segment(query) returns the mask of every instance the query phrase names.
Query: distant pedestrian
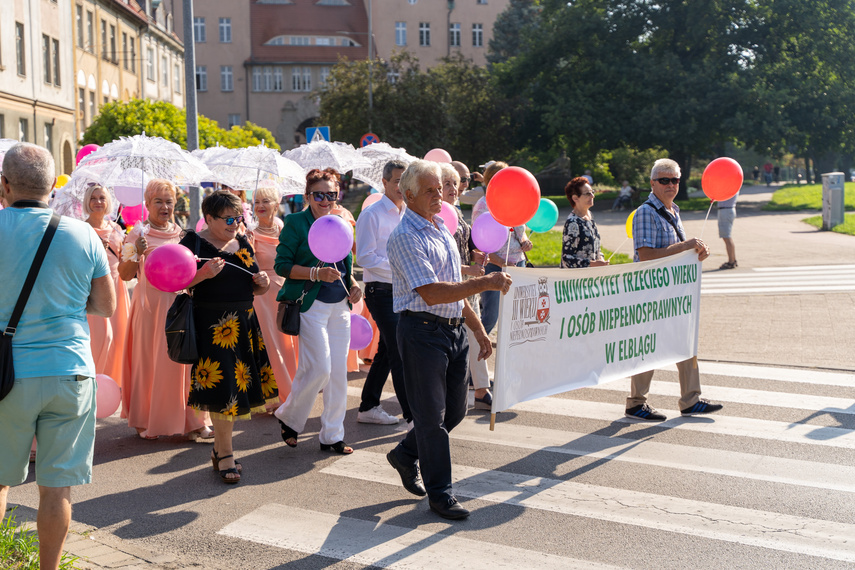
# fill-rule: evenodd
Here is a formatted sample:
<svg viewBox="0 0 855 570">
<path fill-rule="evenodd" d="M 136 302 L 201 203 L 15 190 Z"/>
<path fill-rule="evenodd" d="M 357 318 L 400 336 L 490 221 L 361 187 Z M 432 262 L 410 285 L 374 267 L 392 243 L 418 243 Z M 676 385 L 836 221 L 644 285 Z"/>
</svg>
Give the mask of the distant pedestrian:
<svg viewBox="0 0 855 570">
<path fill-rule="evenodd" d="M 611 208 L 612 211 L 622 211 L 625 205 L 628 209 L 632 209 L 632 203 L 631 198 L 633 189 L 629 184 L 627 180 L 624 180 L 620 188 Z"/>
<path fill-rule="evenodd" d="M 35 462 L 36 483 L 39 489 L 39 510 L 37 520 L 40 569 L 58 569 L 71 518 L 71 487 L 91 482 L 96 418 L 95 369 L 90 347 L 86 314 L 109 318 L 116 307 L 115 288 L 103 242 L 87 223 L 62 216 L 13 337 L 15 385 L 0 406 L 0 520 L 5 517 L 9 487 L 23 483 L 27 477 L 31 445 L 35 436 L 38 446 Z M 0 291 L 0 322 L 6 327 L 36 252 L 53 214 L 46 203 L 56 181 L 54 160 L 46 149 L 22 142 L 9 149 L 3 161 L 2 193 L 9 206 L 0 212 L 0 240 L 6 247 L 0 248 L 0 269 L 5 279 Z"/>
<path fill-rule="evenodd" d="M 754 182 L 756 183 L 759 182 L 760 173 L 760 169 L 759 166 L 755 165 L 752 172 Z"/>
<path fill-rule="evenodd" d="M 780 167 L 779 165 L 775 165 L 773 169 L 773 178 L 775 183 L 778 183 L 780 179 Z"/>
<path fill-rule="evenodd" d="M 585 170 L 584 172 L 583 179 L 584 177 L 587 181 L 589 185 L 593 185 L 594 181 L 593 179 L 591 170 Z"/>
<path fill-rule="evenodd" d="M 770 162 L 766 162 L 764 166 L 764 179 L 767 186 L 771 186 L 773 178 L 773 166 Z"/>
<path fill-rule="evenodd" d="M 736 210 L 735 206 L 738 198 L 738 192 L 734 196 L 727 200 L 718 202 L 718 223 L 719 237 L 724 241 L 728 258 L 728 261 L 722 264 L 719 269 L 722 270 L 732 269 L 738 266 L 736 258 L 734 241 L 732 237 L 732 230 L 734 221 L 736 217 Z"/>
</svg>

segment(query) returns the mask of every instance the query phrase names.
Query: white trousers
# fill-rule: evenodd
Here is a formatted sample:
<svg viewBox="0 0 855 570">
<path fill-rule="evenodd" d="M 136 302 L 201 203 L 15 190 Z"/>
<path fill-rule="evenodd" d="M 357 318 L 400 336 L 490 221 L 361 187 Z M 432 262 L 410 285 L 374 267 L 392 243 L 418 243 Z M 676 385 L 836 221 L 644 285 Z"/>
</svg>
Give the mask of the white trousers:
<svg viewBox="0 0 855 570">
<path fill-rule="evenodd" d="M 469 346 L 468 361 L 474 389 L 490 388 L 490 381 L 489 372 L 486 359 L 479 361 L 478 356 L 480 351 L 480 347 L 472 330 L 465 326 L 468 338 Z M 477 317 L 480 318 L 479 296 L 476 295 L 469 298 L 470 304 Z"/>
<path fill-rule="evenodd" d="M 309 310 L 301 314 L 299 342 L 298 365 L 289 395 L 284 403 L 275 411 L 275 416 L 297 432 L 302 432 L 319 392 L 323 389 L 323 407 L 319 439 L 321 444 L 331 444 L 344 440 L 344 420 L 347 407 L 347 359 L 350 340 L 350 313 L 346 300 L 333 304 L 315 301 Z"/>
</svg>

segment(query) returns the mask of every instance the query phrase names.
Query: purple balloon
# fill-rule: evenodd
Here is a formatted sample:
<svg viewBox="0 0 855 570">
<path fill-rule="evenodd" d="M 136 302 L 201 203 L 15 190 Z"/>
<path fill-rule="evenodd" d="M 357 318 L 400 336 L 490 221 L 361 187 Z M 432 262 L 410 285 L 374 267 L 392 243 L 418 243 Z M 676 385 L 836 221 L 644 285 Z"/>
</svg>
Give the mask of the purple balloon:
<svg viewBox="0 0 855 570">
<path fill-rule="evenodd" d="M 373 330 L 368 320 L 363 316 L 351 313 L 350 316 L 351 320 L 350 335 L 350 350 L 361 350 L 369 346 L 373 338 Z"/>
<path fill-rule="evenodd" d="M 326 215 L 315 220 L 308 233 L 308 242 L 311 251 L 316 258 L 324 262 L 333 264 L 345 259 L 352 249 L 353 241 L 353 231 L 350 225 L 337 215 Z"/>
<path fill-rule="evenodd" d="M 476 247 L 481 251 L 489 254 L 497 251 L 504 245 L 508 238 L 509 228 L 501 224 L 494 219 L 492 215 L 488 212 L 478 217 L 473 223 L 471 227 L 471 237 Z"/>
</svg>

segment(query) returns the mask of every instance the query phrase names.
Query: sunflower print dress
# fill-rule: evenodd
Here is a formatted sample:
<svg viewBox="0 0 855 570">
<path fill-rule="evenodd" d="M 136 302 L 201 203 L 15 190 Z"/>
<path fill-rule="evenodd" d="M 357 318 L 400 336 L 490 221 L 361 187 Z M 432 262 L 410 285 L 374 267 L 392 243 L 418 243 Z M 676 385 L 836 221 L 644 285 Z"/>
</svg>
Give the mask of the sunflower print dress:
<svg viewBox="0 0 855 570">
<path fill-rule="evenodd" d="M 278 403 L 278 390 L 260 327 L 253 308 L 252 274 L 259 272 L 252 247 L 244 236 L 238 236 L 239 249 L 233 253 L 221 251 L 194 232 L 188 231 L 181 243 L 193 252 L 199 240 L 198 269 L 211 258 L 221 257 L 226 263 L 222 271 L 213 278 L 202 281 L 193 289 L 194 311 L 199 359 L 192 367 L 188 404 L 195 409 L 208 412 L 213 418 L 227 420 L 248 419 L 253 412 L 264 413 L 266 403 Z"/>
</svg>

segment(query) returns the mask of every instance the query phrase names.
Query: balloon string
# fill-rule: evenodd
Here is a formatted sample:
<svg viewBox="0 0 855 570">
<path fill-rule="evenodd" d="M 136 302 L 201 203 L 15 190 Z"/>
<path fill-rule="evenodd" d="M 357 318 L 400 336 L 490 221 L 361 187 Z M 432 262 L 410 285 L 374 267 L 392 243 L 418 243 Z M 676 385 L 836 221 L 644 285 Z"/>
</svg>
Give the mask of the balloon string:
<svg viewBox="0 0 855 570">
<path fill-rule="evenodd" d="M 231 263 L 227 261 L 224 261 L 225 264 L 228 265 L 232 266 L 246 272 L 251 275 L 255 275 L 256 274 L 238 265 Z M 216 258 L 196 258 L 201 261 L 205 261 L 214 259 Z"/>
<path fill-rule="evenodd" d="M 509 234 L 507 242 L 506 254 L 505 259 L 505 264 L 507 265 L 508 263 L 511 239 L 510 238 L 510 233 L 514 232 L 514 228 L 510 226 L 509 230 Z"/>
<path fill-rule="evenodd" d="M 702 226 L 702 230 L 699 239 L 702 239 L 706 223 L 711 211 L 713 205 L 715 201 L 713 199 L 711 202 Z"/>
<path fill-rule="evenodd" d="M 610 256 L 606 261 L 609 262 L 611 261 L 612 257 L 616 254 L 618 250 L 620 250 L 623 245 L 627 242 L 629 238 L 624 238 L 624 239 L 618 247 L 614 250 Z"/>
</svg>

